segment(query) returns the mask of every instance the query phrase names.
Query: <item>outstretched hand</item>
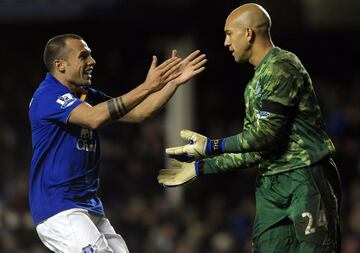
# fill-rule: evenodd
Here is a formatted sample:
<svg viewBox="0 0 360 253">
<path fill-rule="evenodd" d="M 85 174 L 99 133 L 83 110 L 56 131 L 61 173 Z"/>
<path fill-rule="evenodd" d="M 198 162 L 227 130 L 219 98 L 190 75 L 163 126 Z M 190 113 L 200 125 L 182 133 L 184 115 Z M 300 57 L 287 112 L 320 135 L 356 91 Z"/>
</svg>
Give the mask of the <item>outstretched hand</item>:
<svg viewBox="0 0 360 253">
<path fill-rule="evenodd" d="M 190 54 L 184 59 L 180 62 L 180 66 L 177 73 L 176 74 L 180 73 L 180 75 L 175 78 L 174 78 L 173 82 L 177 84 L 178 85 L 180 85 L 188 81 L 195 76 L 202 72 L 205 68 L 204 66 L 207 61 L 206 56 L 205 54 L 198 55 L 200 54 L 200 50 L 196 50 Z M 177 51 L 173 49 L 172 54 L 172 58 L 176 58 L 177 56 Z"/>
<path fill-rule="evenodd" d="M 173 158 L 179 161 L 190 161 L 202 159 L 206 157 L 206 147 L 208 139 L 207 137 L 197 133 L 189 130 L 184 129 L 180 131 L 180 135 L 182 139 L 188 141 L 188 144 L 181 146 L 168 148 L 167 147 L 165 151 L 169 158 Z"/>
<path fill-rule="evenodd" d="M 159 171 L 159 174 L 157 178 L 159 184 L 161 184 L 167 187 L 172 187 L 179 186 L 188 182 L 196 178 L 196 175 L 195 162 L 189 163 L 183 163 L 175 160 L 171 160 L 170 164 L 169 169 L 163 169 Z"/>
<path fill-rule="evenodd" d="M 182 59 L 177 57 L 172 57 L 162 63 L 162 64 L 158 65 L 158 60 L 156 56 L 153 56 L 152 62 L 150 67 L 145 81 L 144 84 L 146 87 L 148 89 L 152 92 L 154 92 L 161 89 L 169 82 L 175 79 L 181 75 L 181 73 L 179 70 L 181 66 Z"/>
</svg>

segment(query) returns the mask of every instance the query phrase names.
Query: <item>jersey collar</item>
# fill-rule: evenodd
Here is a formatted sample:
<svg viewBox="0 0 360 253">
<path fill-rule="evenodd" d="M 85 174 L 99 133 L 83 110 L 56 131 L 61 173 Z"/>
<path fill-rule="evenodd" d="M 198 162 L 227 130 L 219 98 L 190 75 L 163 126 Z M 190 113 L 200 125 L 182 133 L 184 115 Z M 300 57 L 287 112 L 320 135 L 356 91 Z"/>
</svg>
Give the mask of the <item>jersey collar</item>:
<svg viewBox="0 0 360 253">
<path fill-rule="evenodd" d="M 260 69 L 261 66 L 266 64 L 272 56 L 280 50 L 280 48 L 279 47 L 275 47 L 271 49 L 262 60 L 258 65 L 254 68 L 256 72 L 259 68 Z"/>
</svg>

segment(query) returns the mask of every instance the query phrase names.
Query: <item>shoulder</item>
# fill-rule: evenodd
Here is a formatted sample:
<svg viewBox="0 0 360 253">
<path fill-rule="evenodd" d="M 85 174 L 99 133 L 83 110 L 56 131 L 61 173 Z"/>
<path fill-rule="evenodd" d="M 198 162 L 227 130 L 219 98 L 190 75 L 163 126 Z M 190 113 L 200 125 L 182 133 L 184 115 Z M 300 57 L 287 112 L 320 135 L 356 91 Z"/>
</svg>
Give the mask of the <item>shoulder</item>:
<svg viewBox="0 0 360 253">
<path fill-rule="evenodd" d="M 52 104 L 58 104 L 62 107 L 66 107 L 73 103 L 76 99 L 77 99 L 75 95 L 70 92 L 69 90 L 65 89 L 62 87 L 58 87 L 55 85 L 50 84 L 52 83 L 42 82 L 38 88 L 35 92 L 33 98 L 33 103 L 35 102 L 41 105 L 42 106 L 49 106 Z"/>
<path fill-rule="evenodd" d="M 281 49 L 279 49 L 269 62 L 269 70 L 275 74 L 289 74 L 293 76 L 298 75 L 303 67 L 301 62 L 299 58 L 293 53 L 289 51 Z"/>
</svg>

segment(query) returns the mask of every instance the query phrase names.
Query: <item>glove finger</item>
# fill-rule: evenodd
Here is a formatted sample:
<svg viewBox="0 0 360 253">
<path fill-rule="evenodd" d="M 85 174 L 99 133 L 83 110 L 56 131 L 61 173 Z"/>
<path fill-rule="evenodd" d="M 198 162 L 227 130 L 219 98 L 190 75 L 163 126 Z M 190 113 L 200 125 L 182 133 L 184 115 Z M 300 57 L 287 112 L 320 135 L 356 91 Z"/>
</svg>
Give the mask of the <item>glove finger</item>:
<svg viewBox="0 0 360 253">
<path fill-rule="evenodd" d="M 180 134 L 181 138 L 186 140 L 189 141 L 193 139 L 195 134 L 198 134 L 192 131 L 187 129 L 182 129 L 184 130 L 181 130 Z"/>
<path fill-rule="evenodd" d="M 169 154 L 178 155 L 184 153 L 183 148 L 183 146 L 179 146 L 178 147 L 174 147 L 166 148 L 165 151 L 168 155 Z"/>
<path fill-rule="evenodd" d="M 162 169 L 159 171 L 159 175 L 163 175 L 174 176 L 178 171 L 178 169 Z"/>
<path fill-rule="evenodd" d="M 173 185 L 176 184 L 174 178 L 174 176 L 168 175 L 159 174 L 157 178 L 159 184 L 169 185 Z"/>
<path fill-rule="evenodd" d="M 189 179 L 185 181 L 183 180 L 178 180 L 174 177 L 161 176 L 159 175 L 157 179 L 158 179 L 159 184 L 161 184 L 166 187 L 173 187 L 180 186 L 187 183 L 192 181 L 196 179 L 196 177 L 190 178 Z"/>
</svg>

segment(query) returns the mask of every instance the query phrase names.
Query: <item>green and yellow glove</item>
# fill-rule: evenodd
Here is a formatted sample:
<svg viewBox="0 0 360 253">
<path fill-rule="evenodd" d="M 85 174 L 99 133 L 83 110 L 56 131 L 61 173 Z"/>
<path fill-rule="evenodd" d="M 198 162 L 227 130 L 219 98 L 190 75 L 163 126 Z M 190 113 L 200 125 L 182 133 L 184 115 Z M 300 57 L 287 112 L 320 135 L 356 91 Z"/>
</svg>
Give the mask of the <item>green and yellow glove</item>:
<svg viewBox="0 0 360 253">
<path fill-rule="evenodd" d="M 183 146 L 167 148 L 166 152 L 169 158 L 173 158 L 180 161 L 192 161 L 202 159 L 211 156 L 215 155 L 222 154 L 224 150 L 225 143 L 224 139 L 212 140 L 202 135 L 192 131 L 184 129 L 186 130 L 181 130 L 180 134 L 181 138 L 189 142 L 189 143 Z"/>
</svg>

